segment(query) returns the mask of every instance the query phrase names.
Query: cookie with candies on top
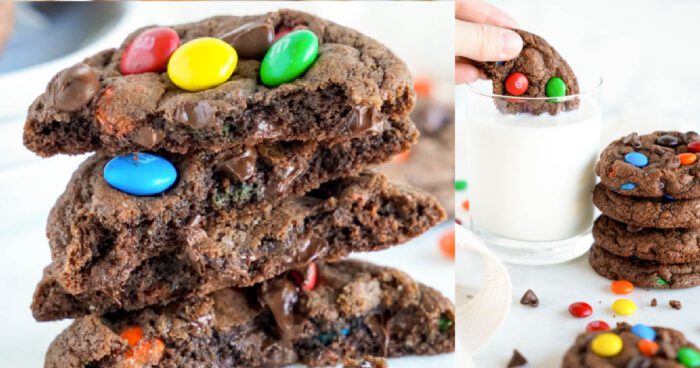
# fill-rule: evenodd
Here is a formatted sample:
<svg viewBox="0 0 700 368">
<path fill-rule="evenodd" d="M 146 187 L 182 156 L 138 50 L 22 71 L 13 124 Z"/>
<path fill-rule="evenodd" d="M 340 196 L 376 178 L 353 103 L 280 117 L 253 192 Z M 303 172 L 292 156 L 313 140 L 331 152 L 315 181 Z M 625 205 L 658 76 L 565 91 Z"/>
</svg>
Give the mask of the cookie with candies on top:
<svg viewBox="0 0 700 368">
<path fill-rule="evenodd" d="M 555 98 L 578 94 L 579 86 L 575 74 L 569 65 L 549 43 L 540 36 L 521 30 L 514 30 L 523 39 L 523 48 L 519 56 L 509 61 L 489 62 L 469 61 L 474 65 L 482 70 L 493 83 L 493 93 L 497 95 L 522 97 L 527 98 L 538 98 L 551 97 L 551 99 L 535 101 L 523 99 L 497 100 L 496 104 L 500 111 L 511 114 L 520 113 L 527 113 L 538 115 L 543 113 L 556 114 L 562 111 L 572 110 L 578 107 L 579 103 L 577 99 L 559 100 Z"/>
<path fill-rule="evenodd" d="M 695 345 L 687 340 L 681 332 L 669 328 L 649 326 L 641 323 L 633 325 L 623 322 L 617 324 L 616 328 L 606 331 L 600 331 L 586 332 L 579 335 L 574 343 L 564 356 L 561 366 L 565 368 L 638 368 L 645 367 L 684 368 L 700 366 L 700 353 Z"/>
<path fill-rule="evenodd" d="M 679 199 L 700 198 L 700 135 L 694 131 L 684 132 L 658 131 L 650 134 L 640 135 L 633 133 L 612 142 L 602 153 L 596 168 L 596 172 L 605 186 L 611 190 L 623 195 L 641 197 L 658 197 L 670 202 Z"/>
</svg>

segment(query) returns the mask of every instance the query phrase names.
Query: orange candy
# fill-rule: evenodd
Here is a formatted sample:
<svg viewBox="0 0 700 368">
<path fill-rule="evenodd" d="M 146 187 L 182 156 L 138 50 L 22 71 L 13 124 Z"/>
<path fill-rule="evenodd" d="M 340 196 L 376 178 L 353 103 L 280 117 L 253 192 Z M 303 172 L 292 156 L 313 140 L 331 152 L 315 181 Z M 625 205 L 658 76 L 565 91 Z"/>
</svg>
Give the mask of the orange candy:
<svg viewBox="0 0 700 368">
<path fill-rule="evenodd" d="M 466 199 L 462 204 L 463 209 L 467 211 L 469 211 L 470 207 L 470 203 L 468 199 Z"/>
<path fill-rule="evenodd" d="M 630 282 L 626 280 L 617 280 L 619 281 L 614 281 L 611 285 L 611 290 L 613 293 L 623 295 L 631 293 L 634 289 L 634 285 Z"/>
<path fill-rule="evenodd" d="M 638 342 L 638 349 L 640 353 L 646 356 L 654 356 L 657 352 L 659 350 L 659 346 L 656 342 L 649 340 L 643 339 Z"/>
<path fill-rule="evenodd" d="M 410 150 L 406 150 L 392 157 L 391 162 L 394 163 L 402 163 L 408 161 L 410 157 Z"/>
<path fill-rule="evenodd" d="M 455 232 L 454 227 L 442 235 L 439 242 L 440 249 L 445 256 L 453 260 L 455 259 Z"/>
<path fill-rule="evenodd" d="M 431 95 L 433 87 L 430 79 L 426 77 L 416 77 L 414 81 L 414 89 L 418 97 L 428 97 Z"/>
<path fill-rule="evenodd" d="M 133 358 L 138 364 L 147 364 L 145 363 L 157 364 L 162 357 L 165 347 L 163 340 L 157 339 L 149 339 L 141 342 L 127 351 L 125 356 L 129 359 Z"/>
<path fill-rule="evenodd" d="M 696 162 L 698 158 L 696 154 L 692 153 L 683 153 L 678 155 L 679 160 L 682 165 L 690 165 Z"/>
<path fill-rule="evenodd" d="M 127 340 L 129 346 L 133 346 L 137 345 L 139 341 L 143 338 L 143 330 L 138 326 L 133 326 L 127 328 L 120 333 L 120 338 Z"/>
</svg>

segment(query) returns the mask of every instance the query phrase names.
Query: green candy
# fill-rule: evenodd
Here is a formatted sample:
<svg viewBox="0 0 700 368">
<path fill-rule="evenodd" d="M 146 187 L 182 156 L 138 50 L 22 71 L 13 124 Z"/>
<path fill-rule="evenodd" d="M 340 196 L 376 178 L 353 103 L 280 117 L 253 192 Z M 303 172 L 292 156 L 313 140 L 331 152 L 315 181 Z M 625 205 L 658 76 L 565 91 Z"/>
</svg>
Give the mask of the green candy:
<svg viewBox="0 0 700 368">
<path fill-rule="evenodd" d="M 561 97 L 566 95 L 567 88 L 565 82 L 561 78 L 557 77 L 553 77 L 548 80 L 545 89 L 546 95 L 549 97 Z"/>
<path fill-rule="evenodd" d="M 438 322 L 439 331 L 444 333 L 448 331 L 453 324 L 453 321 L 448 318 L 444 316 L 441 316 Z"/>
<path fill-rule="evenodd" d="M 659 277 L 656 282 L 658 284 L 656 285 L 663 286 L 668 285 L 668 282 L 665 280 Z"/>
<path fill-rule="evenodd" d="M 464 190 L 466 189 L 468 185 L 467 181 L 463 180 L 456 180 L 455 183 L 455 189 L 459 191 Z"/>
<path fill-rule="evenodd" d="M 264 85 L 271 87 L 275 87 L 293 80 L 297 78 L 305 72 L 314 62 L 318 54 L 319 40 L 313 32 L 304 29 L 291 32 L 277 40 L 268 50 L 260 66 L 260 77 Z"/>
<path fill-rule="evenodd" d="M 681 347 L 677 352 L 678 361 L 688 368 L 695 368 L 700 367 L 700 352 L 692 348 L 686 347 Z"/>
</svg>

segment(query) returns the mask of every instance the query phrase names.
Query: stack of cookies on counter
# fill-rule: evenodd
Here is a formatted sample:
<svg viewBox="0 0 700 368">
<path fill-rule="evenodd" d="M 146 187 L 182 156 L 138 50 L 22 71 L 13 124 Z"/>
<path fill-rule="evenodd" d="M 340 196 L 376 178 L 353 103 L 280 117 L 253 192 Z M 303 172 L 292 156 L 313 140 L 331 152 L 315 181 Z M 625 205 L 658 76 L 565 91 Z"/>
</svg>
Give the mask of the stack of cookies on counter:
<svg viewBox="0 0 700 368">
<path fill-rule="evenodd" d="M 359 33 L 305 13 L 287 10 L 256 16 L 221 16 L 172 27 L 150 27 L 134 31 L 119 48 L 106 50 L 58 73 L 30 109 L 24 132 L 25 146 L 42 156 L 96 152 L 80 166 L 52 210 L 46 227 L 53 258 L 35 292 L 32 311 L 39 321 L 77 318 L 50 346 L 45 367 L 192 367 L 196 366 L 277 367 L 299 362 L 313 366 L 337 364 L 345 359 L 443 353 L 454 349 L 454 307 L 448 299 L 399 271 L 358 261 L 340 260 L 351 252 L 380 250 L 410 240 L 444 219 L 446 214 L 434 198 L 415 190 L 396 186 L 365 167 L 386 162 L 415 143 L 418 133 L 408 117 L 415 100 L 410 76 L 404 63 L 383 45 Z"/>
<path fill-rule="evenodd" d="M 595 242 L 589 256 L 590 265 L 600 274 L 610 279 L 625 279 L 638 286 L 653 288 L 687 288 L 700 284 L 700 137 L 697 132 L 656 132 L 648 135 L 631 134 L 611 143 L 603 152 L 595 170 L 602 180 L 594 190 L 593 201 L 603 214 L 596 220 L 593 230 Z"/>
</svg>

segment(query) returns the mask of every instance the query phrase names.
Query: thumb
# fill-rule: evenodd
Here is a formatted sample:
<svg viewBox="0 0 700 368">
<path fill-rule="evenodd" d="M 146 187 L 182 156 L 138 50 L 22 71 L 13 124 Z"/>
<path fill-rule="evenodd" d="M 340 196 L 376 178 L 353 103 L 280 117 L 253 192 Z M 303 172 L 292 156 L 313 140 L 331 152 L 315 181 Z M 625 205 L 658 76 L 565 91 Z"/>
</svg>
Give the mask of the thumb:
<svg viewBox="0 0 700 368">
<path fill-rule="evenodd" d="M 457 20 L 455 28 L 455 49 L 456 55 L 461 56 L 478 61 L 496 61 L 509 60 L 515 58 L 521 51 L 523 44 L 521 37 L 514 31 L 498 27 L 461 21 Z"/>
</svg>

